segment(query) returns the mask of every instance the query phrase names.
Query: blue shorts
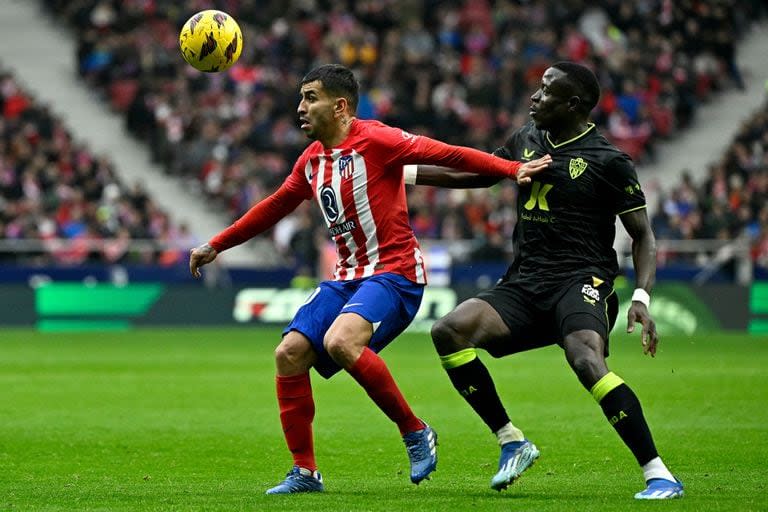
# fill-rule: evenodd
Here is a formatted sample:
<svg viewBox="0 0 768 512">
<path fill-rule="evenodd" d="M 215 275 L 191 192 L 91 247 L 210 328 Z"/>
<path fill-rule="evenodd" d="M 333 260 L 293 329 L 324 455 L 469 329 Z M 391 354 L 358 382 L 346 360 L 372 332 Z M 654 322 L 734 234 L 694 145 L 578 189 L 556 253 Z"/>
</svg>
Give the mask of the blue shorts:
<svg viewBox="0 0 768 512">
<path fill-rule="evenodd" d="M 283 336 L 291 331 L 298 331 L 309 339 L 318 356 L 315 369 L 323 378 L 329 378 L 342 369 L 331 358 L 326 351 L 323 342 L 326 332 L 339 314 L 352 312 L 361 316 L 374 325 L 374 331 L 368 346 L 376 353 L 380 352 L 410 324 L 418 311 L 423 295 L 424 285 L 414 283 L 397 274 L 385 273 L 362 279 L 347 281 L 324 281 L 316 288 L 296 313 L 292 321 L 283 331 Z"/>
</svg>

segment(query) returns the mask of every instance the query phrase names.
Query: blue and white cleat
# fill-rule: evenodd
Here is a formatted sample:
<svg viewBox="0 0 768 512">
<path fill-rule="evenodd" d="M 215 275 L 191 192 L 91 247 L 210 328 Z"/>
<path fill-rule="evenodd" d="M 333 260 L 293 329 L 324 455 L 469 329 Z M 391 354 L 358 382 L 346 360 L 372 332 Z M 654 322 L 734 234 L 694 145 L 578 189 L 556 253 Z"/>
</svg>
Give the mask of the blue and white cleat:
<svg viewBox="0 0 768 512">
<path fill-rule="evenodd" d="M 436 447 L 437 445 L 437 434 L 432 428 L 425 424 L 425 428 L 417 431 L 408 433 L 403 436 L 403 440 L 405 444 L 410 462 L 411 469 L 410 476 L 412 483 L 418 484 L 423 480 L 428 478 L 431 472 L 436 471 L 437 459 Z"/>
<path fill-rule="evenodd" d="M 656 500 L 682 498 L 684 493 L 683 483 L 678 480 L 672 481 L 660 478 L 653 478 L 647 481 L 647 487 L 642 491 L 635 494 L 633 498 L 640 500 Z"/>
<path fill-rule="evenodd" d="M 311 492 L 324 492 L 324 487 L 322 477 L 318 471 L 310 472 L 306 469 L 295 466 L 287 473 L 285 480 L 276 486 L 267 490 L 265 494 L 285 494 Z"/>
<path fill-rule="evenodd" d="M 528 440 L 515 441 L 504 444 L 501 448 L 501 452 L 498 471 L 491 481 L 491 488 L 498 491 L 505 489 L 518 478 L 519 478 L 524 471 L 531 467 L 540 454 L 536 446 Z"/>
</svg>

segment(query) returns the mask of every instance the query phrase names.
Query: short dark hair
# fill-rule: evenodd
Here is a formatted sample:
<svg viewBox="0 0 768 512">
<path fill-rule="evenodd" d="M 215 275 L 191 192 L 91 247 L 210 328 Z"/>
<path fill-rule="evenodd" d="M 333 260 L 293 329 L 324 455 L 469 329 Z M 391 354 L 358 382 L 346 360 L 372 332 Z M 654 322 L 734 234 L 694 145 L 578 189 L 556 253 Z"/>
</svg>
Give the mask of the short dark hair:
<svg viewBox="0 0 768 512">
<path fill-rule="evenodd" d="M 327 64 L 315 68 L 305 75 L 300 84 L 302 86 L 310 82 L 319 81 L 322 83 L 324 89 L 337 97 L 344 97 L 347 101 L 352 112 L 356 112 L 359 99 L 359 85 L 352 71 L 347 67 L 337 64 Z"/>
<path fill-rule="evenodd" d="M 594 72 L 587 67 L 573 62 L 562 61 L 554 64 L 550 67 L 560 70 L 566 74 L 566 79 L 574 88 L 577 95 L 581 98 L 583 106 L 586 110 L 588 114 L 597 104 L 600 97 L 600 88 L 598 80 Z"/>
</svg>

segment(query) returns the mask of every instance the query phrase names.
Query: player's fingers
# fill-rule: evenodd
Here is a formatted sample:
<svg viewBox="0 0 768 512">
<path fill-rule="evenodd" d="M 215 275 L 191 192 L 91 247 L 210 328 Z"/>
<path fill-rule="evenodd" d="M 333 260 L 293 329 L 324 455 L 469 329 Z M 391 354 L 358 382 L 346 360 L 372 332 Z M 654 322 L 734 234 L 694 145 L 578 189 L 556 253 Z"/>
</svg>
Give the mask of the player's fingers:
<svg viewBox="0 0 768 512">
<path fill-rule="evenodd" d="M 645 355 L 651 355 L 651 357 L 655 357 L 657 338 L 655 330 L 655 325 L 653 321 L 649 319 L 643 319 L 643 333 L 642 335 L 643 351 Z"/>
<path fill-rule="evenodd" d="M 526 185 L 531 183 L 531 178 L 526 176 L 522 176 L 517 179 L 517 183 L 520 185 Z"/>
<path fill-rule="evenodd" d="M 198 268 L 199 268 L 198 262 L 198 258 L 193 249 L 191 252 L 189 264 L 190 272 L 197 279 L 200 275 Z"/>
<path fill-rule="evenodd" d="M 656 352 L 658 344 L 658 335 L 655 329 L 655 325 L 652 323 L 649 329 L 649 352 L 652 357 L 655 357 Z"/>
</svg>

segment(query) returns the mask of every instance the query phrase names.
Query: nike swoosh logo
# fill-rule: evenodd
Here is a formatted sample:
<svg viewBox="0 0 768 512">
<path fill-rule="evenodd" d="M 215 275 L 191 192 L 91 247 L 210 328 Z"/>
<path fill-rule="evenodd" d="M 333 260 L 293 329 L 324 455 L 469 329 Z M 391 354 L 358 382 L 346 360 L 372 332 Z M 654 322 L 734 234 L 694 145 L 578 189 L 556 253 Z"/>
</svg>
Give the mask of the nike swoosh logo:
<svg viewBox="0 0 768 512">
<path fill-rule="evenodd" d="M 349 303 L 342 307 L 342 309 L 344 309 L 350 307 L 356 306 L 363 305 L 363 303 Z"/>
<path fill-rule="evenodd" d="M 535 150 L 529 150 L 528 148 L 524 148 L 523 155 L 522 159 L 527 160 L 528 160 L 532 159 L 535 154 Z"/>
</svg>

